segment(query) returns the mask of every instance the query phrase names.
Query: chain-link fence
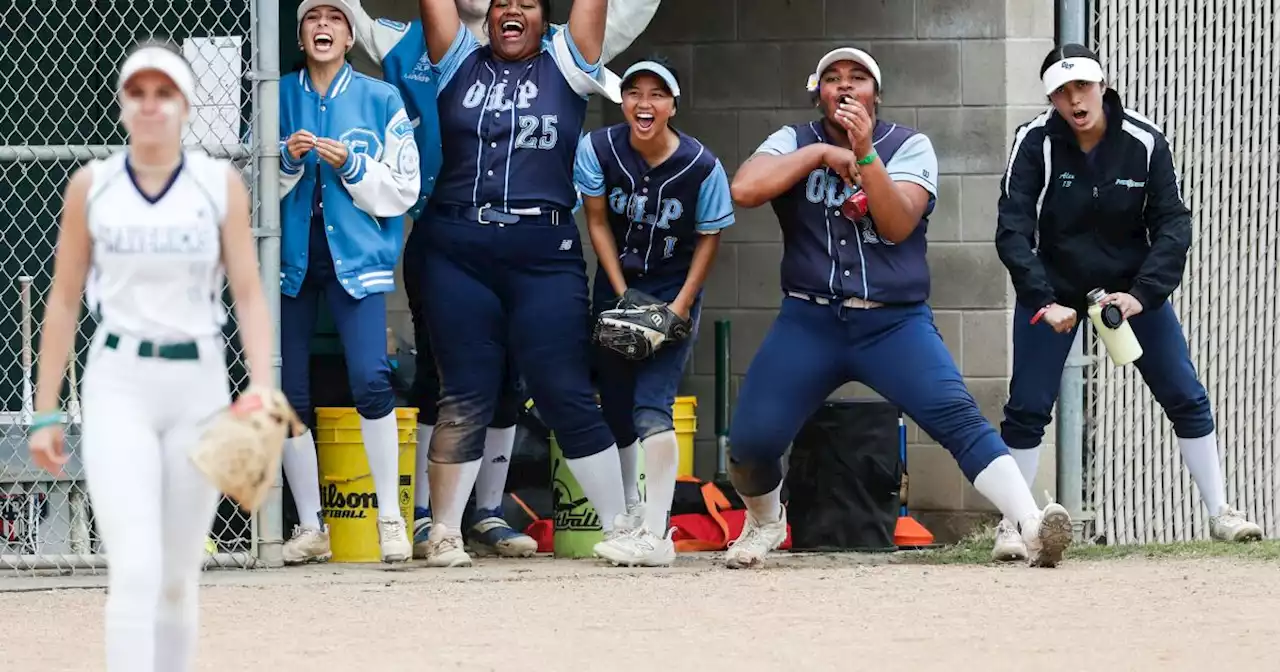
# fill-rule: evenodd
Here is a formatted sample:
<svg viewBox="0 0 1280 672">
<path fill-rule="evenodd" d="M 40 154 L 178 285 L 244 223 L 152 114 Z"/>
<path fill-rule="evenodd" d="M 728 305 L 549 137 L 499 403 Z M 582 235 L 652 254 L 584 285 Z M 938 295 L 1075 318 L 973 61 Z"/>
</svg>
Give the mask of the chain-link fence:
<svg viewBox="0 0 1280 672">
<path fill-rule="evenodd" d="M 1274 0 L 1171 0 L 1165 2 L 1094 0 L 1092 37 L 1112 83 L 1128 106 L 1161 125 L 1172 146 L 1183 195 L 1194 214 L 1194 239 L 1183 284 L 1172 300 L 1189 341 L 1191 356 L 1213 404 L 1229 501 L 1261 525 L 1269 537 L 1280 533 L 1280 481 L 1276 480 L 1280 443 L 1280 246 L 1280 84 L 1280 21 Z M 1085 502 L 1094 509 L 1092 533 L 1112 543 L 1168 542 L 1208 537 L 1207 513 L 1182 462 L 1170 424 L 1133 367 L 1111 367 L 1099 342 L 1092 335 L 1086 346 L 1095 359 L 1086 383 L 1087 403 Z"/>
<path fill-rule="evenodd" d="M 109 156 L 125 141 L 115 97 L 115 75 L 127 50 L 141 39 L 166 39 L 180 47 L 197 72 L 197 100 L 185 142 L 215 156 L 233 159 L 251 190 L 255 220 L 262 236 L 264 191 L 257 182 L 261 154 L 250 142 L 259 113 L 274 116 L 275 105 L 260 105 L 264 81 L 254 73 L 259 64 L 256 12 L 260 3 L 249 0 L 7 0 L 0 9 L 0 152 L 0 304 L 0 484 L 0 566 L 17 571 L 101 569 L 106 562 L 83 479 L 77 398 L 70 383 L 64 390 L 64 407 L 69 411 L 68 446 L 71 459 L 63 476 L 54 478 L 31 464 L 26 446 L 41 324 L 49 290 L 64 187 L 76 169 L 91 159 Z M 258 557 L 256 520 L 225 498 L 210 531 L 210 566 L 252 566 Z M 68 373 L 68 381 L 78 383 L 95 326 L 85 310 Z M 233 315 L 225 331 L 229 343 L 227 361 L 233 385 L 240 390 L 247 381 Z M 264 250 L 264 276 L 269 293 L 278 287 L 278 265 L 270 263 Z M 269 1 L 270 29 L 275 30 L 276 3 Z M 263 40 L 274 48 L 276 37 Z"/>
</svg>

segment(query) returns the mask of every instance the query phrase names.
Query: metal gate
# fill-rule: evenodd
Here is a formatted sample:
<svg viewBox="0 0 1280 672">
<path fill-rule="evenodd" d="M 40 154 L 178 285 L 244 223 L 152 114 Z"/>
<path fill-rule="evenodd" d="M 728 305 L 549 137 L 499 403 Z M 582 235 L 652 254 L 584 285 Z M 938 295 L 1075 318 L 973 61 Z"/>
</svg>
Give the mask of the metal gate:
<svg viewBox="0 0 1280 672">
<path fill-rule="evenodd" d="M 127 49 L 143 38 L 167 39 L 180 46 L 197 73 L 197 101 L 185 141 L 215 156 L 233 159 L 250 188 L 270 306 L 278 286 L 278 204 L 274 185 L 278 152 L 262 152 L 251 140 L 255 135 L 276 148 L 276 3 L 251 0 L 8 0 L 0 11 L 0 158 L 0 384 L 0 567 L 18 571 L 100 569 L 107 564 L 83 481 L 77 400 L 64 386 L 64 408 L 69 412 L 68 447 L 71 459 L 63 476 L 55 479 L 29 462 L 26 445 L 42 316 L 50 283 L 64 189 L 71 174 L 87 161 L 108 156 L 125 141 L 114 96 L 115 75 Z M 209 535 L 215 547 L 208 564 L 248 567 L 259 561 L 261 539 L 279 540 L 278 523 L 266 531 L 229 500 L 222 501 Z M 229 341 L 227 364 L 236 390 L 247 383 L 233 317 L 225 331 Z M 79 379 L 94 325 L 86 313 L 82 320 L 68 374 L 72 381 Z M 279 488 L 266 511 L 279 514 Z"/>
<path fill-rule="evenodd" d="M 1183 194 L 1193 212 L 1194 239 L 1183 284 L 1171 298 L 1190 345 L 1191 356 L 1213 404 L 1229 500 L 1273 536 L 1280 532 L 1280 481 L 1277 476 L 1280 427 L 1280 216 L 1280 22 L 1274 0 L 1093 0 L 1091 36 L 1112 84 L 1128 106 L 1160 124 L 1172 145 Z M 1112 367 L 1095 335 L 1089 334 L 1086 349 L 1094 359 L 1086 378 L 1085 503 L 1093 509 L 1091 535 L 1113 544 L 1208 539 L 1207 513 L 1180 457 L 1170 424 L 1133 367 Z"/>
</svg>

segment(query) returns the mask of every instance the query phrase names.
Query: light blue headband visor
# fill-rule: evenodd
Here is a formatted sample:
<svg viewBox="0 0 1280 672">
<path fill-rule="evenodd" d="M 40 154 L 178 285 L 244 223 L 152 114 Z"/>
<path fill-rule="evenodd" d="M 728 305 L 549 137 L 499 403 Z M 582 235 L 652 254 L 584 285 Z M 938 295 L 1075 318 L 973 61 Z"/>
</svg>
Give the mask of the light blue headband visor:
<svg viewBox="0 0 1280 672">
<path fill-rule="evenodd" d="M 642 73 L 649 73 L 654 75 L 661 79 L 666 85 L 673 96 L 678 99 L 681 94 L 676 78 L 670 70 L 661 64 L 651 61 L 639 61 L 628 68 L 621 78 L 622 82 L 627 83 L 634 75 Z"/>
</svg>

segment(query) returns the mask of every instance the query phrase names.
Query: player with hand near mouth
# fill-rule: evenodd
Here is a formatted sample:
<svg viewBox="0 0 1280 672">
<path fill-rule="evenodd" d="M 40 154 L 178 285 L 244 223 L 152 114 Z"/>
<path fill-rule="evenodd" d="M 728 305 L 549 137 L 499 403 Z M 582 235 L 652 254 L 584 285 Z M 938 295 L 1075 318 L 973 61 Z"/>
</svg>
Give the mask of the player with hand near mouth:
<svg viewBox="0 0 1280 672">
<path fill-rule="evenodd" d="M 403 280 L 413 324 L 416 354 L 412 401 L 419 409 L 418 445 L 428 446 L 437 421 L 440 382 L 422 303 L 421 268 L 426 230 L 431 224 L 422 210 L 434 191 L 441 162 L 440 126 L 436 102 L 437 80 L 431 69 L 421 19 L 405 23 L 387 18 L 372 19 L 358 3 L 352 5 L 357 45 L 381 65 L 384 80 L 399 88 L 415 130 L 415 138 L 420 151 L 420 200 L 410 214 L 414 221 L 404 251 Z M 509 363 L 494 417 L 484 436 L 484 456 L 475 484 L 476 513 L 468 531 L 467 547 L 477 555 L 526 556 L 536 552 L 537 541 L 509 527 L 501 507 L 515 439 L 515 427 L 521 402 L 515 369 Z M 626 49 L 651 20 L 660 0 L 610 0 L 601 65 Z M 414 557 L 425 557 L 433 517 L 430 505 L 430 485 L 427 449 L 417 451 L 415 473 Z M 479 44 L 489 44 L 487 16 L 491 0 L 455 0 L 459 18 Z M 618 76 L 602 67 L 606 89 L 617 91 Z M 566 28 L 561 24 L 551 24 L 551 35 Z M 588 75 L 574 72 L 568 76 L 588 79 Z"/>
<path fill-rule="evenodd" d="M 593 292 L 594 311 L 598 315 L 622 303 L 642 308 L 625 312 L 617 319 L 632 320 L 636 329 L 652 328 L 652 306 L 662 304 L 689 325 L 686 337 L 661 344 L 655 353 L 636 362 L 600 343 L 597 348 L 597 371 L 602 409 L 619 447 L 628 512 L 617 527 L 624 532 L 607 538 L 594 548 L 596 555 L 620 565 L 664 566 L 672 563 L 676 553 L 667 525 L 677 477 L 679 449 L 671 410 L 697 334 L 703 286 L 719 249 L 721 231 L 735 222 L 724 166 L 702 143 L 668 125 L 677 110 L 680 93 L 678 76 L 668 64 L 652 59 L 635 63 L 624 73 L 621 85 L 625 122 L 589 133 L 579 144 L 575 165 L 575 181 L 583 196 L 590 237 L 599 261 Z M 646 502 L 639 501 L 638 450 L 644 449 Z"/>
<path fill-rule="evenodd" d="M 282 77 L 280 95 L 282 251 L 281 256 L 281 341 L 283 390 L 305 424 L 314 429 L 315 415 L 310 393 L 310 346 L 318 315 L 318 302 L 325 299 L 341 340 L 377 499 L 379 540 L 383 562 L 407 561 L 412 553 L 405 522 L 399 508 L 399 438 L 389 363 L 386 356 L 386 294 L 394 289 L 394 272 L 403 240 L 403 215 L 415 204 L 419 190 L 419 156 L 401 94 L 390 84 L 356 73 L 345 59 L 354 42 L 351 9 L 345 0 L 304 0 L 298 8 L 299 36 L 307 64 L 296 76 Z M 331 555 L 327 530 L 322 520 L 317 459 L 313 432 L 289 439 L 282 461 L 301 521 L 283 550 L 286 564 L 327 560 Z"/>
<path fill-rule="evenodd" d="M 784 296 L 781 311 L 748 368 L 730 430 L 730 478 L 749 510 L 743 532 L 725 554 L 729 568 L 756 567 L 786 539 L 786 512 L 780 500 L 782 456 L 808 416 L 837 388 L 850 380 L 860 381 L 898 407 L 951 453 L 974 487 L 1018 526 L 1035 566 L 1055 566 L 1073 536 L 1069 516 L 1062 506 L 1051 503 L 1041 511 L 995 429 L 985 420 L 940 337 L 929 306 L 930 276 L 926 255 L 926 228 L 937 197 L 938 161 L 927 135 L 878 117 L 882 79 L 879 66 L 869 53 L 853 48 L 838 48 L 820 58 L 807 87 L 821 118 L 780 128 L 739 168 L 732 186 L 735 203 L 750 208 L 770 203 L 779 220 L 784 240 L 781 274 Z M 844 207 L 858 193 L 866 195 L 865 208 Z"/>
</svg>

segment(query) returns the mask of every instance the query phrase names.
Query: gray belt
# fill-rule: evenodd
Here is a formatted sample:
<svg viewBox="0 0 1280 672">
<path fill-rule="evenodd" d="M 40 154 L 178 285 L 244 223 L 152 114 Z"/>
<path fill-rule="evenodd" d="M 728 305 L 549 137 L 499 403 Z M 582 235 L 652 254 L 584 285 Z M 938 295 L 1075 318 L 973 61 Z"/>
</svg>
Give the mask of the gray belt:
<svg viewBox="0 0 1280 672">
<path fill-rule="evenodd" d="M 848 308 L 869 309 L 882 307 L 886 304 L 857 297 L 851 297 L 837 302 L 838 304 Z M 791 291 L 787 291 L 787 296 L 813 302 L 822 305 L 830 305 L 835 301 L 830 298 Z"/>
<path fill-rule="evenodd" d="M 449 217 L 486 224 L 496 224 L 503 225 L 516 224 L 522 221 L 548 223 L 554 226 L 560 225 L 561 215 L 559 210 L 543 210 L 539 208 L 517 209 L 506 211 L 486 206 L 477 207 L 471 206 L 439 205 L 434 208 L 436 213 Z"/>
</svg>

